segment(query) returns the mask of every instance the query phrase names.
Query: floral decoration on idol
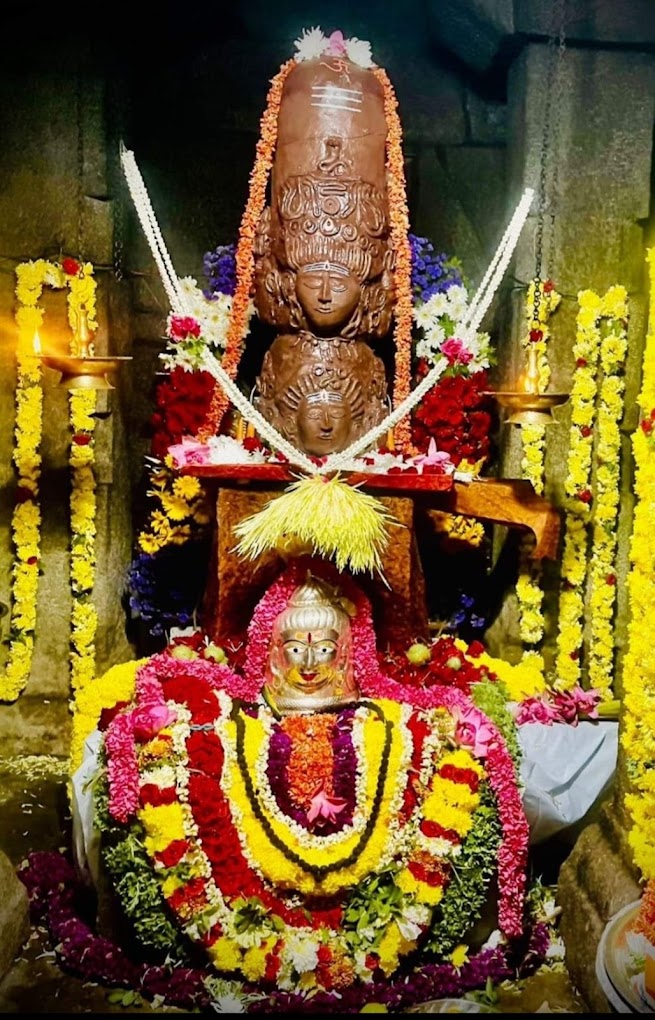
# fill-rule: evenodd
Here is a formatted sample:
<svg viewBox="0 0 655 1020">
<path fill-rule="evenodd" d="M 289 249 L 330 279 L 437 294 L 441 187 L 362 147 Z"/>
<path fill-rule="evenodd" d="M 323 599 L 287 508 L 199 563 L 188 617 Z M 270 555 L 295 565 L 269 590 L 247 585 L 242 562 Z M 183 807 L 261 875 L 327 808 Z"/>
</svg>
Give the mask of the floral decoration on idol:
<svg viewBox="0 0 655 1020">
<path fill-rule="evenodd" d="M 427 964 L 412 979 L 386 983 L 385 987 L 353 988 L 334 993 L 316 994 L 310 999 L 298 992 L 263 992 L 260 984 L 254 985 L 242 980 L 223 979 L 209 973 L 206 967 L 185 957 L 180 963 L 173 950 L 162 963 L 139 959 L 120 944 L 98 933 L 78 907 L 84 901 L 85 888 L 73 862 L 59 851 L 32 852 L 17 873 L 28 891 L 32 923 L 47 929 L 59 960 L 67 971 L 83 979 L 116 990 L 109 993 L 109 1001 L 136 1008 L 147 1001 L 157 1008 L 165 1006 L 196 1012 L 268 1012 L 291 1008 L 314 1013 L 325 1010 L 356 1012 L 365 1007 L 395 1012 L 432 997 L 456 995 L 502 982 L 530 976 L 544 964 L 553 941 L 554 927 L 538 915 L 522 957 L 510 956 L 502 942 L 495 940 L 473 960 L 466 960 L 460 951 L 456 964 Z M 145 903 L 141 906 L 144 918 L 149 916 Z M 151 926 L 162 919 L 149 917 Z"/>
<path fill-rule="evenodd" d="M 543 593 L 541 585 L 542 566 L 530 558 L 534 543 L 527 535 L 521 541 L 519 569 L 516 586 L 516 593 L 519 611 L 519 636 L 524 644 L 523 657 L 532 659 L 536 668 L 544 670 L 544 660 L 538 648 L 544 636 Z M 537 352 L 537 384 L 540 392 L 545 392 L 550 381 L 551 373 L 547 355 L 547 348 L 551 333 L 550 319 L 561 303 L 561 297 L 550 279 L 543 281 L 537 278 L 530 282 L 526 296 L 526 330 L 522 339 L 522 346 L 525 351 L 532 349 Z M 537 494 L 543 495 L 545 479 L 545 448 L 546 426 L 537 424 L 523 424 L 521 428 L 522 457 L 521 464 L 522 477 L 528 480 Z"/>
<path fill-rule="evenodd" d="M 17 478 L 11 528 L 14 551 L 12 574 L 9 652 L 4 675 L 0 679 L 0 701 L 15 701 L 29 680 L 33 656 L 41 549 L 40 480 L 43 400 L 41 364 L 37 356 L 45 310 L 39 304 L 44 287 L 66 289 L 68 322 L 74 331 L 80 310 L 86 310 L 90 328 L 97 328 L 95 317 L 95 282 L 92 265 L 67 257 L 58 263 L 40 259 L 19 264 L 16 269 L 16 324 L 18 329 L 14 462 Z M 71 588 L 73 597 L 71 643 L 71 679 L 74 690 L 94 674 L 96 615 L 90 599 L 94 581 L 95 563 L 95 487 L 93 446 L 95 395 L 92 391 L 78 391 L 70 394 L 70 422 L 72 438 L 69 460 L 71 468 Z"/>
<path fill-rule="evenodd" d="M 617 285 L 610 288 L 602 298 L 590 290 L 580 292 L 574 353 L 576 367 L 571 396 L 572 407 L 569 454 L 567 464 L 564 544 L 562 560 L 555 689 L 565 690 L 579 683 L 582 676 L 584 645 L 585 599 L 588 594 L 591 608 L 588 672 L 590 685 L 601 692 L 603 702 L 611 700 L 615 650 L 614 623 L 617 578 L 616 573 L 617 525 L 620 491 L 620 423 L 623 413 L 624 371 L 627 348 L 628 305 L 626 288 Z"/>
<path fill-rule="evenodd" d="M 356 675 L 363 699 L 336 712 L 275 718 L 260 698 L 272 624 L 307 570 L 308 562 L 295 563 L 269 588 L 255 610 L 241 667 L 197 644 L 195 655 L 177 656 L 173 648 L 136 664 L 125 664 L 80 692 L 78 718 L 85 721 L 74 737 L 79 758 L 85 728 L 99 725 L 104 737 L 105 770 L 98 789 L 106 862 L 143 947 L 189 963 L 189 947 L 206 954 L 218 977 L 239 978 L 238 989 L 260 998 L 267 1008 L 361 1008 L 372 1000 L 396 1011 L 421 1000 L 436 988 L 459 994 L 522 964 L 527 946 L 543 958 L 548 936 L 525 915 L 525 874 L 528 834 L 518 783 L 520 752 L 506 696 L 488 667 L 476 664 L 452 638 L 436 644 L 423 664 L 432 684 L 406 682 L 418 662 L 393 663 L 377 653 L 370 604 L 361 591 L 347 581 Z M 481 912 L 494 874 L 499 886 L 498 930 L 483 947 L 468 946 L 464 938 L 473 918 Z M 325 563 L 311 562 L 321 576 L 334 580 L 338 574 Z M 93 963 L 92 936 L 87 929 L 79 937 Z M 75 954 L 69 940 L 60 940 L 60 952 Z M 26 871 L 27 882 L 39 868 L 37 859 Z M 419 944 L 424 950 L 419 963 L 412 953 Z"/>
<path fill-rule="evenodd" d="M 652 517 L 652 508 L 655 497 L 655 342 L 655 249 L 651 248 L 647 254 L 649 277 L 649 322 L 643 358 L 641 388 L 638 399 L 640 424 L 631 437 L 635 463 L 635 502 L 629 559 L 630 567 L 627 582 L 630 615 L 629 619 L 627 647 L 623 667 L 623 730 L 620 738 L 625 754 L 630 785 L 624 800 L 632 820 L 628 836 L 634 860 L 644 880 L 652 886 L 655 881 L 655 818 L 652 811 L 653 781 L 653 734 L 655 730 L 655 665 L 652 654 L 652 629 L 650 623 L 655 596 L 655 575 L 653 568 L 655 553 L 655 536 Z"/>
</svg>

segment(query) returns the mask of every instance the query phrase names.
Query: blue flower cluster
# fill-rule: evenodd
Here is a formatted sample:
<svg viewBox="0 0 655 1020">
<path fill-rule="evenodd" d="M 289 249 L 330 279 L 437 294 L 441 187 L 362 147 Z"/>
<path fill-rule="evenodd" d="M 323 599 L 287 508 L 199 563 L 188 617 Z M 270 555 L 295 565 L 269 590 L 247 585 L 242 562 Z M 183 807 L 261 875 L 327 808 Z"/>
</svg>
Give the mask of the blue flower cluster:
<svg viewBox="0 0 655 1020">
<path fill-rule="evenodd" d="M 128 570 L 126 596 L 128 600 L 130 615 L 133 620 L 139 619 L 146 623 L 150 634 L 159 637 L 172 627 L 186 627 L 191 623 L 204 587 L 209 557 L 208 539 L 188 542 L 181 546 L 168 546 L 153 554 L 140 553 L 132 561 Z"/>
<path fill-rule="evenodd" d="M 218 245 L 213 251 L 206 252 L 203 258 L 203 270 L 208 284 L 203 290 L 204 296 L 209 299 L 215 298 L 218 294 L 233 295 L 236 287 L 236 263 L 235 259 L 236 249 L 236 244 Z"/>
<path fill-rule="evenodd" d="M 412 292 L 415 298 L 424 303 L 435 294 L 447 291 L 453 285 L 466 286 L 459 260 L 444 253 L 435 253 L 433 244 L 426 238 L 409 233 L 408 237 L 411 249 L 411 263 L 412 269 L 411 276 Z"/>
</svg>

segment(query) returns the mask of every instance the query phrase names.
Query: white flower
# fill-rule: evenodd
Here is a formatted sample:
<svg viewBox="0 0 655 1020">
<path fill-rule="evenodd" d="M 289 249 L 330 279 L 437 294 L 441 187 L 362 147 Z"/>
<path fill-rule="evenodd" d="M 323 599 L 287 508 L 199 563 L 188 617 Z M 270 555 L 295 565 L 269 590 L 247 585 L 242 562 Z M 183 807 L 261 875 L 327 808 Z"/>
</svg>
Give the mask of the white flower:
<svg viewBox="0 0 655 1020">
<path fill-rule="evenodd" d="M 300 38 L 295 40 L 296 54 L 295 60 L 299 61 L 304 61 L 314 59 L 320 56 L 326 47 L 327 43 L 327 39 L 318 27 L 314 27 L 308 30 L 304 29 Z"/>
<path fill-rule="evenodd" d="M 307 933 L 300 930 L 287 938 L 286 955 L 297 973 L 301 974 L 315 970 L 318 963 L 318 946 Z"/>
<path fill-rule="evenodd" d="M 425 304 L 425 307 L 432 319 L 438 319 L 445 314 L 451 314 L 451 307 L 448 295 L 454 288 L 450 288 L 449 292 L 438 292 L 432 295 Z"/>
<path fill-rule="evenodd" d="M 505 940 L 503 935 L 499 929 L 495 929 L 489 936 L 481 948 L 484 950 L 487 949 L 494 949 L 504 944 Z"/>
<path fill-rule="evenodd" d="M 565 946 L 563 940 L 558 938 L 552 940 L 546 952 L 546 959 L 554 961 L 563 960 L 565 956 Z"/>
<path fill-rule="evenodd" d="M 370 68 L 374 66 L 372 58 L 370 43 L 353 37 L 354 38 L 345 41 L 345 46 L 348 57 L 353 63 L 363 68 Z"/>
<path fill-rule="evenodd" d="M 213 1010 L 217 1012 L 234 1013 L 239 1013 L 246 1012 L 245 1004 L 242 999 L 236 997 L 228 994 L 220 997 L 219 999 L 212 1001 L 211 1005 Z"/>
<path fill-rule="evenodd" d="M 446 290 L 447 306 L 447 312 L 451 318 L 458 322 L 463 320 L 468 310 L 468 297 L 466 289 L 460 285 L 453 285 Z"/>
<path fill-rule="evenodd" d="M 238 440 L 230 436 L 219 435 L 208 437 L 207 444 L 210 450 L 210 464 L 258 463 L 265 463 L 265 457 L 260 451 L 247 451 Z"/>
</svg>

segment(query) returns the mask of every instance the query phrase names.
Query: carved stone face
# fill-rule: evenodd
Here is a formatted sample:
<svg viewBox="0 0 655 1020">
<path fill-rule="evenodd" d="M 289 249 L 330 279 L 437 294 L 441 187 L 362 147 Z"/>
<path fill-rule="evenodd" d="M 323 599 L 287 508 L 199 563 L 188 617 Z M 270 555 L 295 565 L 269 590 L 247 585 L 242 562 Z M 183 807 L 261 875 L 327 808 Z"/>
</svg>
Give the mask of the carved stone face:
<svg viewBox="0 0 655 1020">
<path fill-rule="evenodd" d="M 297 420 L 298 436 L 302 449 L 312 455 L 320 457 L 345 449 L 351 441 L 352 411 L 350 402 L 344 400 L 342 394 L 323 390 L 303 396 L 299 406 Z"/>
<path fill-rule="evenodd" d="M 296 276 L 296 295 L 310 326 L 318 336 L 327 335 L 338 330 L 348 322 L 360 301 L 362 292 L 360 283 L 354 274 L 344 267 L 327 261 L 301 267 Z"/>
<path fill-rule="evenodd" d="M 277 617 L 273 628 L 265 687 L 268 699 L 280 713 L 321 711 L 357 700 L 358 693 L 352 669 L 351 654 L 351 634 L 349 617 L 330 588 L 317 578 L 309 578 L 305 583 L 295 590 L 286 609 Z"/>
</svg>

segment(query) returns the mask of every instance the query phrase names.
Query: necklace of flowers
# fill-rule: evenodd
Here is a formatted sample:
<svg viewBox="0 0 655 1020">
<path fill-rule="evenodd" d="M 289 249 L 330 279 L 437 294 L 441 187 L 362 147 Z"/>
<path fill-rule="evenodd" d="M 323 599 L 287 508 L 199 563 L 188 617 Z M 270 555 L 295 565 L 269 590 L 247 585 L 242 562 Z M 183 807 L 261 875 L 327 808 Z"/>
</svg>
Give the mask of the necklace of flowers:
<svg viewBox="0 0 655 1020">
<path fill-rule="evenodd" d="M 523 350 L 535 350 L 537 357 L 538 385 L 540 392 L 544 392 L 549 384 L 551 372 L 547 356 L 547 344 L 550 337 L 549 319 L 562 301 L 551 280 L 534 279 L 529 284 L 526 299 L 526 311 L 527 329 L 522 341 Z M 542 608 L 541 566 L 529 557 L 533 543 L 528 537 L 521 542 L 519 569 L 516 587 L 516 593 L 519 611 L 519 628 L 521 640 L 528 645 L 537 646 L 544 634 L 544 620 Z M 521 427 L 521 437 L 523 452 L 521 464 L 522 476 L 531 483 L 536 493 L 543 494 L 544 487 L 545 425 L 529 424 Z M 543 659 L 533 646 L 523 651 L 522 658 L 528 658 L 543 670 Z"/>
<path fill-rule="evenodd" d="M 12 604 L 8 661 L 4 675 L 0 680 L 0 701 L 14 701 L 24 689 L 30 676 L 34 645 L 40 560 L 41 520 L 39 482 L 41 470 L 42 408 L 41 363 L 35 355 L 35 337 L 43 324 L 44 310 L 38 304 L 44 286 L 67 289 L 68 319 L 72 329 L 76 327 L 80 310 L 86 309 L 90 327 L 95 328 L 95 283 L 91 264 L 80 266 L 74 259 L 64 258 L 61 265 L 41 259 L 20 264 L 16 269 L 16 320 L 18 331 L 14 464 L 17 472 L 16 502 L 12 517 L 12 539 L 15 551 L 12 569 Z M 95 406 L 95 394 L 80 391 L 70 395 L 70 418 L 73 437 L 70 460 L 73 476 L 71 499 L 71 587 L 73 595 L 71 657 L 73 683 L 94 674 L 93 645 L 95 614 L 87 599 L 93 583 L 95 512 L 92 439 L 95 419 L 90 416 Z"/>
<path fill-rule="evenodd" d="M 638 399 L 640 422 L 631 439 L 635 462 L 635 503 L 630 551 L 630 570 L 627 581 L 630 614 L 629 618 L 627 647 L 623 667 L 623 731 L 620 739 L 626 755 L 630 788 L 624 799 L 632 821 L 628 836 L 635 863 L 646 882 L 655 879 L 655 818 L 652 811 L 653 788 L 652 783 L 652 736 L 655 731 L 655 663 L 652 653 L 652 608 L 655 603 L 655 530 L 653 526 L 653 506 L 655 502 L 655 247 L 647 251 L 650 288 L 649 325 L 643 358 L 641 389 Z"/>
<path fill-rule="evenodd" d="M 590 684 L 600 692 L 602 702 L 611 699 L 614 651 L 613 617 L 616 598 L 616 525 L 619 495 L 620 445 L 619 423 L 623 413 L 623 372 L 627 349 L 627 294 L 625 288 L 617 285 L 610 288 L 602 298 L 590 290 L 580 292 L 574 355 L 576 368 L 571 396 L 572 408 L 570 443 L 565 484 L 566 507 L 559 610 L 555 690 L 566 690 L 580 683 L 584 640 L 585 594 L 591 607 L 589 673 Z"/>
</svg>

